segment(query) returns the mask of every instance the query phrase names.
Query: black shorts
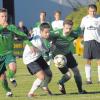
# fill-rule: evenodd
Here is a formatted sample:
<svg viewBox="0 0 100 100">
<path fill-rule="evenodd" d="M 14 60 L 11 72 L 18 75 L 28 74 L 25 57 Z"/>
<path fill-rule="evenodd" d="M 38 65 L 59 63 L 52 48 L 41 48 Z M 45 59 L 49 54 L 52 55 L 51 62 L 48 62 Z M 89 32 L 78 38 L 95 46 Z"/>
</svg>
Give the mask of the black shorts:
<svg viewBox="0 0 100 100">
<path fill-rule="evenodd" d="M 33 75 L 37 73 L 38 71 L 47 69 L 48 68 L 49 68 L 48 64 L 46 62 L 43 58 L 42 56 L 40 57 L 35 61 L 28 64 L 27 63 L 27 68 L 29 72 Z"/>
<path fill-rule="evenodd" d="M 84 58 L 89 59 L 100 59 L 100 43 L 96 42 L 98 41 L 92 40 L 90 41 L 88 41 L 84 42 Z"/>
<path fill-rule="evenodd" d="M 77 64 L 76 60 L 71 52 L 66 55 L 65 56 L 67 60 L 67 63 L 65 67 L 61 68 L 58 69 L 64 74 L 67 72 L 68 72 L 69 67 L 70 68 L 74 68 L 77 67 L 78 64 Z"/>
</svg>

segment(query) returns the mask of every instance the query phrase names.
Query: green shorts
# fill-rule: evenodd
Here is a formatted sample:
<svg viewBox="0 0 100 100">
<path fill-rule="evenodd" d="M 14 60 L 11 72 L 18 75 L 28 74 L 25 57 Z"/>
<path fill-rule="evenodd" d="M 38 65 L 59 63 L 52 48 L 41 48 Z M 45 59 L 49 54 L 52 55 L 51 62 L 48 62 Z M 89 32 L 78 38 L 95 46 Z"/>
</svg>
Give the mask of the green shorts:
<svg viewBox="0 0 100 100">
<path fill-rule="evenodd" d="M 7 54 L 9 55 L 1 56 L 0 57 L 0 74 L 4 73 L 6 71 L 6 67 L 9 63 L 14 62 L 16 62 L 15 56 L 12 54 Z"/>
</svg>

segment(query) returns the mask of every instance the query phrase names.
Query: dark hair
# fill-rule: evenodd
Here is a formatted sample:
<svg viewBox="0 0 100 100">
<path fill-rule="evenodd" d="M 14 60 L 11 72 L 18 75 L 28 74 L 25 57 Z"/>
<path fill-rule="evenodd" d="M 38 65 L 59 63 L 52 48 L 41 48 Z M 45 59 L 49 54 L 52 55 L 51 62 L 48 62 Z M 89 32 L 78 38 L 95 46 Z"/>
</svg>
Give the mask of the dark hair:
<svg viewBox="0 0 100 100">
<path fill-rule="evenodd" d="M 68 19 L 66 19 L 65 21 L 64 19 L 63 25 L 68 24 L 69 25 L 73 25 L 73 21 Z"/>
<path fill-rule="evenodd" d="M 0 12 L 7 12 L 7 9 L 3 8 L 2 9 L 1 7 Z"/>
<path fill-rule="evenodd" d="M 46 17 L 46 11 L 43 11 L 43 9 L 40 13 L 40 14 L 43 13 L 44 13 Z"/>
<path fill-rule="evenodd" d="M 88 9 L 91 8 L 96 9 L 97 11 L 97 6 L 94 4 L 90 4 L 89 6 L 88 4 Z"/>
<path fill-rule="evenodd" d="M 54 14 L 59 13 L 61 16 L 61 11 L 60 10 L 56 10 L 54 13 Z"/>
<path fill-rule="evenodd" d="M 42 32 L 45 28 L 49 28 L 50 30 L 50 26 L 49 23 L 45 23 L 47 22 L 43 23 L 40 25 L 40 30 L 42 30 Z"/>
</svg>

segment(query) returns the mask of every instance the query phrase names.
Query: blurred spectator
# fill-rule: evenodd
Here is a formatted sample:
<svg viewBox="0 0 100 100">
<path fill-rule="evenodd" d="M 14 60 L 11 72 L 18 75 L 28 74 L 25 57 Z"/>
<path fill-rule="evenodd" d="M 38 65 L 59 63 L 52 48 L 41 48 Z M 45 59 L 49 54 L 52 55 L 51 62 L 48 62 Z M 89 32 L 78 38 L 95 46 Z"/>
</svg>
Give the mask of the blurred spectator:
<svg viewBox="0 0 100 100">
<path fill-rule="evenodd" d="M 45 11 L 41 11 L 39 16 L 39 20 L 35 25 L 35 27 L 40 27 L 40 24 L 44 22 L 46 22 L 46 12 Z"/>
<path fill-rule="evenodd" d="M 19 21 L 18 26 L 19 29 L 25 33 L 26 33 L 27 37 L 28 35 L 28 30 L 26 26 L 25 26 L 23 21 Z"/>
<path fill-rule="evenodd" d="M 54 15 L 54 19 L 56 20 L 52 21 L 51 25 L 52 25 L 53 30 L 62 29 L 63 27 L 63 20 L 61 20 L 61 11 L 57 10 L 58 11 L 55 11 Z"/>
<path fill-rule="evenodd" d="M 27 27 L 25 26 L 23 21 L 19 21 L 18 25 L 18 29 L 23 32 L 28 36 L 29 34 Z M 15 35 L 15 40 L 21 41 L 23 39 L 19 37 L 20 36 Z"/>
</svg>

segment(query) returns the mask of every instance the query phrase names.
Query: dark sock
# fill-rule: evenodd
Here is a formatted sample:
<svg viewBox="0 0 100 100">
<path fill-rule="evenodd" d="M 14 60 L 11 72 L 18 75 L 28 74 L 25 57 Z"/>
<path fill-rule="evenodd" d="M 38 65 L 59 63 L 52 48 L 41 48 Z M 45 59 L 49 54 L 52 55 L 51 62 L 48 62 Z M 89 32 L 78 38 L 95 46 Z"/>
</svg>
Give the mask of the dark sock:
<svg viewBox="0 0 100 100">
<path fill-rule="evenodd" d="M 45 76 L 45 78 L 42 82 L 40 86 L 41 87 L 47 87 L 49 83 L 50 82 L 52 77 L 50 76 Z"/>
<path fill-rule="evenodd" d="M 83 91 L 82 90 L 82 80 L 80 75 L 74 75 L 74 78 L 79 92 Z"/>
<path fill-rule="evenodd" d="M 61 79 L 60 81 L 59 79 L 59 83 L 62 84 L 63 84 L 69 80 L 71 78 L 67 75 L 63 75 Z"/>
<path fill-rule="evenodd" d="M 6 92 L 10 91 L 12 90 L 8 87 L 8 83 L 7 80 L 1 80 L 2 87 L 3 87 Z"/>
</svg>

